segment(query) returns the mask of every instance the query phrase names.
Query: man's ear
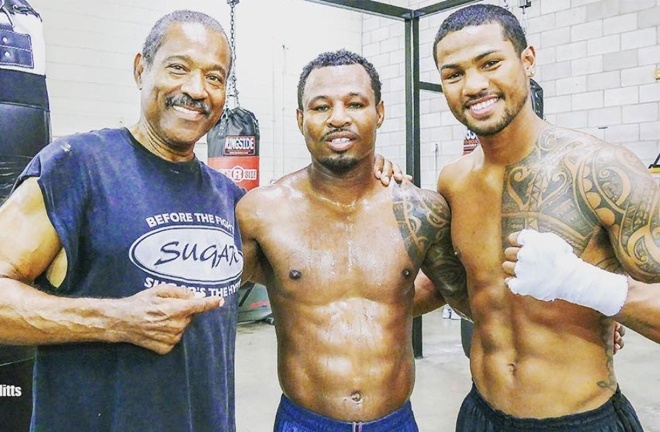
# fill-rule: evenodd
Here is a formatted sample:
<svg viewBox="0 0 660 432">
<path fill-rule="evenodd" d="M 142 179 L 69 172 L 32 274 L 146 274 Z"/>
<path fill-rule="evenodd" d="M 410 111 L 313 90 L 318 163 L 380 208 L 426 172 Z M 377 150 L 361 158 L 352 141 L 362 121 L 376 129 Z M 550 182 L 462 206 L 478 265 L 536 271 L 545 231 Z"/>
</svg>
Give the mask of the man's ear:
<svg viewBox="0 0 660 432">
<path fill-rule="evenodd" d="M 536 62 L 535 64 L 536 55 L 535 48 L 531 45 L 526 47 L 521 54 L 521 60 L 526 71 L 528 78 L 532 78 L 535 73 Z"/>
<path fill-rule="evenodd" d="M 384 106 L 384 102 L 381 100 L 376 106 L 376 110 L 378 114 L 378 117 L 377 128 L 380 128 L 384 120 L 385 109 Z"/>
<path fill-rule="evenodd" d="M 304 136 L 303 129 L 303 113 L 301 109 L 297 108 L 296 111 L 296 115 L 297 119 L 298 127 L 302 135 L 303 134 Z"/>
<path fill-rule="evenodd" d="M 142 90 L 142 75 L 145 69 L 145 64 L 144 59 L 141 53 L 137 53 L 135 57 L 133 63 L 133 71 L 134 79 L 137 85 L 138 89 Z"/>
</svg>

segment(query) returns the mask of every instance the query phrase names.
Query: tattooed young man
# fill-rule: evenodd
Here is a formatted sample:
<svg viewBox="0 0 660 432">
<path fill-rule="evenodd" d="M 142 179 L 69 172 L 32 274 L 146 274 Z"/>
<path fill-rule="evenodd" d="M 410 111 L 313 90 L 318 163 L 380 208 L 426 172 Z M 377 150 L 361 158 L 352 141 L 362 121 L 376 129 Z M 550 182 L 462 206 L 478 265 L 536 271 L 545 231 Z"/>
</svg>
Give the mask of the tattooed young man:
<svg viewBox="0 0 660 432">
<path fill-rule="evenodd" d="M 237 211 L 243 237 L 244 275 L 267 285 L 276 324 L 279 378 L 283 393 L 276 420 L 275 431 L 417 431 L 409 400 L 414 382 L 414 363 L 411 339 L 415 277 L 421 266 L 453 305 L 465 311 L 466 297 L 463 274 L 450 243 L 448 208 L 443 198 L 433 191 L 424 191 L 407 182 L 383 187 L 373 174 L 376 132 L 385 118 L 378 74 L 370 63 L 358 55 L 342 50 L 322 54 L 304 68 L 298 85 L 298 124 L 312 158 L 310 165 L 279 180 L 276 184 L 252 190 L 240 201 Z"/>
<path fill-rule="evenodd" d="M 592 267 L 593 272 L 575 271 L 574 261 L 587 262 L 613 272 L 624 272 L 648 285 L 631 282 L 629 300 L 615 319 L 659 342 L 660 292 L 652 283 L 660 281 L 660 257 L 657 232 L 659 220 L 658 187 L 641 163 L 630 151 L 579 132 L 554 126 L 535 116 L 529 99 L 529 81 L 535 69 L 535 48 L 527 45 L 523 31 L 515 17 L 504 8 L 488 5 L 475 5 L 454 12 L 442 24 L 435 39 L 434 54 L 447 103 L 455 117 L 478 135 L 481 145 L 476 151 L 446 166 L 439 175 L 438 188 L 452 211 L 451 229 L 453 245 L 467 272 L 469 299 L 475 326 L 471 352 L 471 370 L 475 386 L 462 405 L 457 424 L 457 431 L 642 431 L 634 410 L 618 389 L 612 361 L 612 319 L 626 298 L 616 286 L 627 278 Z M 507 288 L 502 263 L 509 236 L 528 227 L 535 230 L 522 243 L 536 245 L 524 254 L 531 262 L 552 262 L 545 271 L 525 272 L 526 277 L 538 276 L 534 282 L 511 280 L 512 289 Z M 559 237 L 566 239 L 569 250 L 583 259 L 549 261 L 545 250 Z M 552 241 L 534 239 L 539 231 L 554 237 Z M 514 294 L 513 290 L 547 300 L 562 299 L 546 303 L 532 297 Z M 512 274 L 513 261 L 503 266 Z M 508 250 L 507 255 L 512 260 L 516 250 Z"/>
</svg>

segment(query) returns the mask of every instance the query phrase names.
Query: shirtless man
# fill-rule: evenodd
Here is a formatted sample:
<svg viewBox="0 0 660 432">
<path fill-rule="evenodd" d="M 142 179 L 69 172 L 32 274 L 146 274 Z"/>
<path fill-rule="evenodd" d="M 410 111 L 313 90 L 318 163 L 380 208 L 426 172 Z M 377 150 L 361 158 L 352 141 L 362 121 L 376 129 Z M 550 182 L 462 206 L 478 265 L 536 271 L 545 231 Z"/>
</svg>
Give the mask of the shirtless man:
<svg viewBox="0 0 660 432">
<path fill-rule="evenodd" d="M 443 168 L 437 186 L 452 210 L 451 236 L 458 255 L 466 269 L 471 310 L 475 325 L 471 354 L 471 370 L 475 386 L 463 403 L 457 422 L 457 431 L 555 431 L 642 431 L 634 410 L 619 390 L 613 367 L 612 319 L 594 310 L 563 301 L 542 302 L 531 297 L 513 294 L 504 283 L 503 258 L 508 235 L 526 228 L 560 234 L 581 258 L 613 272 L 625 272 L 642 282 L 657 282 L 660 278 L 660 256 L 657 237 L 651 237 L 658 224 L 659 189 L 639 160 L 623 147 L 610 145 L 583 133 L 553 126 L 534 115 L 529 96 L 529 78 L 534 74 L 535 49 L 528 45 L 517 19 L 505 9 L 490 5 L 475 5 L 454 12 L 440 26 L 433 49 L 447 103 L 455 117 L 478 135 L 481 147 Z M 644 299 L 654 299 L 645 310 L 637 299 L 616 316 L 622 323 L 658 341 L 658 309 L 657 287 L 643 284 Z M 536 272 L 548 279 L 562 268 L 550 265 L 548 272 Z M 629 306 L 637 318 L 624 313 Z M 505 264 L 511 274 L 514 263 Z M 515 249 L 506 255 L 513 260 Z M 543 252 L 535 256 L 542 262 Z"/>
<path fill-rule="evenodd" d="M 273 185 L 252 190 L 239 203 L 237 211 L 243 239 L 244 277 L 267 285 L 276 324 L 279 381 L 284 392 L 275 423 L 275 431 L 418 431 L 409 403 L 415 375 L 411 338 L 414 278 L 421 266 L 453 306 L 465 311 L 464 272 L 454 254 L 449 235 L 449 215 L 446 203 L 437 193 L 422 190 L 409 183 L 392 183 L 385 189 L 373 175 L 376 131 L 384 120 L 384 106 L 380 98 L 380 80 L 372 65 L 360 56 L 343 50 L 322 54 L 304 68 L 299 82 L 297 120 L 313 162 L 308 167 L 286 176 Z"/>
</svg>

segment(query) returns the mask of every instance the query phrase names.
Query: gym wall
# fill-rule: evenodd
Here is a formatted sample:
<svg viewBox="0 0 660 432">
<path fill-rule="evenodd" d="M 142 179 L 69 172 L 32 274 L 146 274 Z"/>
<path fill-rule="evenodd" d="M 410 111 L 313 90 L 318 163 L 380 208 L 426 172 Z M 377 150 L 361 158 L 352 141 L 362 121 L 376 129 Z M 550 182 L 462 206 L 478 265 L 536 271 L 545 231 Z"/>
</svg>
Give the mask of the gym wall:
<svg viewBox="0 0 660 432">
<path fill-rule="evenodd" d="M 660 150 L 660 81 L 655 81 L 654 72 L 660 65 L 660 0 L 534 0 L 526 12 L 528 40 L 538 48 L 537 80 L 544 89 L 546 119 L 559 125 L 576 128 L 632 149 L 647 165 L 654 161 Z M 262 185 L 309 163 L 309 157 L 295 120 L 297 80 L 302 66 L 322 51 L 344 48 L 363 53 L 376 66 L 383 82 L 383 97 L 386 107 L 386 119 L 379 133 L 377 151 L 405 167 L 404 23 L 299 0 L 241 0 L 236 9 L 237 74 L 241 105 L 257 114 L 261 127 L 260 160 Z M 182 6 L 182 2 L 141 0 L 30 0 L 43 17 L 46 43 L 48 84 L 50 99 L 53 137 L 98 128 L 133 124 L 139 116 L 139 95 L 132 78 L 132 60 L 153 22 L 164 14 Z M 461 154 L 465 128 L 452 117 L 441 93 L 421 92 L 422 187 L 434 189 L 439 168 Z M 448 12 L 420 19 L 421 80 L 439 83 L 431 52 L 435 32 Z M 184 6 L 214 15 L 229 31 L 229 7 L 226 0 L 188 0 Z M 378 0 L 409 8 L 421 8 L 440 0 Z M 522 17 L 517 0 L 508 0 L 518 18 Z M 207 151 L 203 142 L 197 147 L 199 157 L 205 161 Z M 502 5 L 503 1 L 484 1 Z"/>
</svg>

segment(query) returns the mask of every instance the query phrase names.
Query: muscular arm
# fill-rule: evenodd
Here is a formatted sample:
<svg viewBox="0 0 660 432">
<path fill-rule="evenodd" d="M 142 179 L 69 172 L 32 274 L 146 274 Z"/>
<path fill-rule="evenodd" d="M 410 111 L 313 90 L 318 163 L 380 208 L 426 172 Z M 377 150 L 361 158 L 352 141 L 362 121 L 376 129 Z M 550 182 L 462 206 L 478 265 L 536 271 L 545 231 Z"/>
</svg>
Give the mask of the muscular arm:
<svg viewBox="0 0 660 432">
<path fill-rule="evenodd" d="M 414 188 L 406 188 L 406 192 L 394 193 L 394 212 L 399 224 L 399 229 L 404 239 L 407 251 L 414 262 L 419 262 L 426 277 L 419 276 L 415 283 L 414 315 L 419 315 L 441 306 L 445 301 L 459 312 L 467 316 L 471 316 L 468 300 L 465 269 L 456 256 L 451 242 L 450 229 L 450 212 L 446 201 L 438 193 Z"/>
<path fill-rule="evenodd" d="M 31 286 L 36 277 L 48 269 L 56 258 L 63 259 L 61 242 L 47 215 L 43 198 L 35 178 L 25 180 L 0 210 L 0 343 L 21 345 L 26 344 L 44 344 L 97 341 L 112 342 L 128 342 L 162 353 L 168 352 L 179 340 L 192 315 L 219 306 L 221 299 L 194 299 L 188 290 L 164 286 L 152 288 L 127 299 L 64 298 L 44 293 Z"/>
<path fill-rule="evenodd" d="M 614 318 L 626 326 L 655 341 L 660 343 L 660 237 L 656 234 L 660 223 L 660 188 L 639 159 L 627 149 L 618 146 L 604 148 L 596 152 L 590 163 L 590 176 L 585 176 L 582 190 L 588 202 L 603 225 L 607 230 L 616 255 L 624 270 L 630 276 L 628 295 L 623 308 Z"/>
<path fill-rule="evenodd" d="M 585 165 L 580 190 L 586 201 L 598 218 L 601 223 L 608 231 L 614 251 L 625 272 L 637 280 L 648 283 L 660 283 L 660 237 L 656 234 L 660 223 L 660 188 L 639 159 L 627 149 L 616 146 L 608 146 L 596 152 Z"/>
<path fill-rule="evenodd" d="M 628 296 L 622 310 L 613 318 L 623 324 L 657 343 L 660 343 L 660 283 L 648 284 L 629 278 Z"/>
<path fill-rule="evenodd" d="M 260 191 L 254 190 L 245 195 L 239 202 L 236 209 L 236 212 L 241 234 L 241 238 L 243 246 L 243 261 L 244 259 L 242 282 L 250 281 L 264 284 L 265 282 L 261 269 L 260 260 L 262 254 L 260 250 L 259 244 L 256 239 L 259 225 L 258 220 L 260 213 L 259 199 L 257 195 L 259 195 Z"/>
</svg>

